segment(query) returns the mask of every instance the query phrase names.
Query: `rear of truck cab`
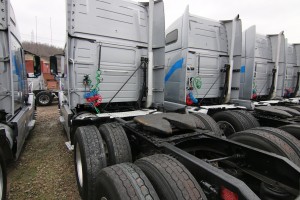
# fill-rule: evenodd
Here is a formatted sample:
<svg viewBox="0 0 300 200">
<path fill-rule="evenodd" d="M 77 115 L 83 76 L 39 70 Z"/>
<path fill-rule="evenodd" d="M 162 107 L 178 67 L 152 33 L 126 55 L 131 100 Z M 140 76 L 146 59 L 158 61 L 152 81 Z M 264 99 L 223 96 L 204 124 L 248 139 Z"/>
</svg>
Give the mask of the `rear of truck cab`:
<svg viewBox="0 0 300 200">
<path fill-rule="evenodd" d="M 176 20 L 167 30 L 166 41 L 166 65 L 165 88 L 165 103 L 173 102 L 185 105 L 199 105 L 198 102 L 202 104 L 219 104 L 230 102 L 224 98 L 234 99 L 238 99 L 239 89 L 239 70 L 241 62 L 242 34 L 241 22 L 238 18 L 233 20 L 223 21 L 217 21 L 196 16 L 189 14 L 188 8 L 182 17 Z M 226 68 L 231 65 L 230 69 L 232 74 L 230 80 L 226 80 Z M 230 88 L 225 88 L 230 84 Z M 235 32 L 231 32 L 234 28 Z M 230 47 L 233 43 L 234 47 Z M 174 37 L 172 42 L 171 37 Z M 177 37 L 174 36 L 176 32 Z"/>
<path fill-rule="evenodd" d="M 272 35 L 264 35 L 256 33 L 256 27 L 252 26 L 243 32 L 243 46 L 242 67 L 241 82 L 240 99 L 260 101 L 264 100 L 268 100 L 279 99 L 283 97 L 284 93 L 284 85 L 286 73 L 286 57 L 285 38 L 283 33 Z"/>
</svg>

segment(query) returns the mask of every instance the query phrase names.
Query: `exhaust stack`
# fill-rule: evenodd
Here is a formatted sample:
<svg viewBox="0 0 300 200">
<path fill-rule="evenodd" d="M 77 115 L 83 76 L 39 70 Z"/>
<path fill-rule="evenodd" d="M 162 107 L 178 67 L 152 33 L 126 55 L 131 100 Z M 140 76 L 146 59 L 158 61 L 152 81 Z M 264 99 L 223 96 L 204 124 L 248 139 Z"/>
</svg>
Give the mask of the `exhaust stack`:
<svg viewBox="0 0 300 200">
<path fill-rule="evenodd" d="M 224 102 L 222 103 L 229 103 L 231 95 L 232 80 L 233 72 L 233 62 L 234 64 L 233 58 L 235 42 L 236 28 L 237 21 L 239 20 L 239 15 L 238 15 L 233 19 L 232 34 L 231 47 L 229 57 L 229 62 L 230 66 L 228 80 L 228 86 L 227 93 L 224 99 Z"/>
<path fill-rule="evenodd" d="M 280 53 L 281 43 L 284 31 L 283 33 L 283 31 L 279 33 L 278 38 L 277 51 L 275 64 L 274 69 L 275 70 L 274 79 L 272 84 L 270 93 L 269 98 L 270 100 L 275 98 L 276 97 L 277 87 L 278 77 L 279 63 Z"/>
<path fill-rule="evenodd" d="M 154 4 L 154 0 L 149 0 L 149 29 L 148 48 L 148 68 L 147 85 L 148 89 L 147 96 L 146 104 L 146 108 L 148 108 L 152 105 L 153 99 L 153 20 Z"/>
</svg>

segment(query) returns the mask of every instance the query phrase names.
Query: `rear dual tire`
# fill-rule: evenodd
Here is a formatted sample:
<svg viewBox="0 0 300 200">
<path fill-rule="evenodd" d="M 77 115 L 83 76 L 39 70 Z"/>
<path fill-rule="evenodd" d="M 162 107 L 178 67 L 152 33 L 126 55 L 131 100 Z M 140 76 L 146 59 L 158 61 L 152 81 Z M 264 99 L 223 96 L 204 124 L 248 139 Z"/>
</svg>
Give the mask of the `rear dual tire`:
<svg viewBox="0 0 300 200">
<path fill-rule="evenodd" d="M 74 148 L 74 154 L 76 177 L 79 192 L 82 199 L 89 200 L 96 199 L 96 194 L 97 190 L 96 186 L 96 182 L 101 169 L 107 166 L 107 162 L 102 138 L 96 126 L 83 126 L 76 129 L 74 143 L 75 150 Z"/>
<path fill-rule="evenodd" d="M 206 199 L 205 195 L 198 183 L 191 173 L 178 161 L 172 157 L 164 154 L 156 154 L 151 156 L 140 159 L 135 162 L 136 165 L 139 166 L 149 179 L 159 196 L 161 200 L 162 199 L 168 200 L 183 199 L 197 200 L 200 199 Z"/>
<path fill-rule="evenodd" d="M 127 136 L 123 128 L 120 124 L 116 123 L 106 123 L 108 124 L 104 124 L 99 127 L 99 131 L 103 139 L 104 145 L 106 148 L 106 152 L 107 162 L 108 166 L 125 162 L 132 162 L 132 158 L 131 149 Z"/>
<path fill-rule="evenodd" d="M 201 188 L 191 173 L 178 161 L 170 156 L 162 154 L 156 154 L 154 155 L 137 160 L 135 164 L 129 163 L 122 163 L 105 168 L 100 172 L 97 184 L 98 191 L 97 198 L 103 200 L 113 199 L 114 200 L 129 200 L 133 199 L 144 200 L 165 199 L 163 200 L 188 199 L 195 200 L 206 199 L 205 195 Z"/>
<path fill-rule="evenodd" d="M 159 154 L 151 156 L 138 160 L 135 165 L 130 163 L 125 163 L 117 164 L 120 162 L 128 162 L 132 161 L 130 146 L 125 132 L 120 124 L 117 123 L 103 124 L 99 127 L 100 133 L 95 126 L 86 126 L 80 127 L 76 130 L 74 142 L 75 148 L 75 152 L 74 156 L 77 182 L 78 188 L 82 199 L 99 199 L 104 200 L 109 199 L 124 200 L 135 199 L 164 199 L 168 200 L 179 199 L 183 199 L 188 196 L 191 199 L 206 199 L 205 195 L 201 188 L 193 176 L 180 162 L 173 158 L 163 154 Z"/>
<path fill-rule="evenodd" d="M 300 125 L 298 124 L 289 124 L 291 125 L 287 125 L 279 127 L 279 129 L 283 130 L 287 132 L 292 135 L 299 140 L 300 140 Z"/>
<path fill-rule="evenodd" d="M 300 144 L 298 140 L 294 137 L 286 132 L 279 129 L 266 127 L 260 127 L 236 133 L 228 137 L 228 139 L 260 149 L 269 152 L 274 153 L 281 156 L 286 157 L 300 167 Z"/>
<path fill-rule="evenodd" d="M 77 183 L 80 195 L 84 199 L 95 199 L 97 198 L 96 194 L 97 190 L 96 181 L 102 169 L 108 166 L 124 162 L 131 162 L 132 160 L 130 145 L 125 132 L 121 125 L 117 123 L 110 123 L 99 126 L 99 130 L 94 126 L 84 126 L 77 128 L 74 139 L 75 153 L 74 152 L 75 167 Z"/>
<path fill-rule="evenodd" d="M 222 137 L 224 135 L 223 133 L 216 122 L 213 118 L 206 114 L 200 113 L 192 113 L 191 115 L 195 117 L 196 117 L 197 121 L 198 120 L 196 124 L 200 123 L 199 124 L 199 127 L 202 127 L 213 132 L 215 136 L 220 137 Z"/>
<path fill-rule="evenodd" d="M 123 163 L 108 167 L 102 170 L 99 174 L 97 185 L 98 191 L 97 195 L 97 199 L 106 200 L 130 200 L 134 199 L 139 200 L 160 200 L 152 185 L 149 180 L 142 171 L 142 170 L 135 165 L 131 163 Z"/>
<path fill-rule="evenodd" d="M 258 121 L 249 113 L 247 111 L 243 111 L 237 110 L 233 111 L 229 110 L 231 111 L 225 111 L 217 112 L 217 113 L 213 115 L 213 119 L 216 121 L 220 128 L 224 133 L 226 137 L 227 137 L 235 133 L 253 128 L 260 126 L 259 125 Z"/>
</svg>

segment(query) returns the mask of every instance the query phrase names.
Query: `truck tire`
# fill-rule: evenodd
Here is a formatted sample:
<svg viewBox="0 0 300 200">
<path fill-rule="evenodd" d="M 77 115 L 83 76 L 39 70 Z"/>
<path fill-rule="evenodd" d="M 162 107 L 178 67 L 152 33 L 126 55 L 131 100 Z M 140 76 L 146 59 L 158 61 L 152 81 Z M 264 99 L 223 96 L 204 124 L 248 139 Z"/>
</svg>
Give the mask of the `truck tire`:
<svg viewBox="0 0 300 200">
<path fill-rule="evenodd" d="M 106 158 L 103 141 L 101 136 L 96 126 L 81 126 L 83 127 L 78 127 L 75 133 L 74 142 L 74 156 L 76 176 L 77 183 L 80 195 L 83 199 L 87 200 L 91 200 L 96 198 L 96 181 L 101 170 L 103 168 L 107 166 Z"/>
<path fill-rule="evenodd" d="M 289 124 L 291 125 L 287 125 L 279 127 L 279 129 L 283 130 L 287 132 L 292 135 L 299 140 L 300 140 L 300 125 L 298 124 Z"/>
<path fill-rule="evenodd" d="M 46 106 L 51 105 L 52 101 L 53 101 L 53 97 L 51 93 L 46 91 L 43 91 L 39 92 L 36 96 L 36 100 L 38 105 L 42 106 Z"/>
<path fill-rule="evenodd" d="M 99 127 L 99 131 L 104 141 L 104 145 L 107 149 L 106 154 L 107 162 L 108 166 L 125 162 L 132 162 L 132 158 L 131 149 L 127 136 L 122 126 L 118 123 L 106 123 L 108 124 L 104 124 Z"/>
<path fill-rule="evenodd" d="M 252 114 L 247 111 L 243 110 L 235 110 L 234 112 L 238 113 L 242 115 L 247 119 L 249 120 L 247 121 L 251 124 L 251 128 L 260 127 L 260 125 L 258 121 Z"/>
<path fill-rule="evenodd" d="M 286 132 L 283 130 L 277 128 L 267 127 L 258 127 L 252 130 L 262 130 L 274 135 L 283 140 L 287 143 L 290 144 L 288 145 L 294 149 L 294 150 L 298 155 L 300 158 L 300 144 L 299 140 L 287 132 Z"/>
<path fill-rule="evenodd" d="M 5 158 L 3 153 L 1 149 L 0 150 L 0 198 L 1 200 L 5 200 L 6 199 L 7 185 L 7 173 L 6 169 Z"/>
<path fill-rule="evenodd" d="M 191 200 L 206 199 L 205 195 L 198 183 L 191 173 L 177 160 L 167 155 L 163 154 L 157 154 L 151 156 L 140 159 L 135 162 L 136 165 L 141 168 L 146 175 L 149 179 L 161 199 L 169 200 L 180 199 L 189 199 Z"/>
<path fill-rule="evenodd" d="M 250 129 L 252 130 L 248 130 L 241 132 L 236 133 L 228 137 L 228 139 L 257 148 L 262 150 L 280 155 L 286 157 L 297 165 L 300 166 L 300 158 L 297 151 L 293 146 L 283 140 L 279 137 L 269 131 L 263 130 L 254 130 Z"/>
<path fill-rule="evenodd" d="M 192 115 L 198 118 L 204 125 L 207 130 L 210 130 L 215 133 L 216 136 L 221 137 L 224 135 L 220 128 L 219 127 L 215 120 L 208 115 L 201 113 L 193 113 L 190 115 Z"/>
<path fill-rule="evenodd" d="M 226 137 L 227 137 L 237 132 L 243 131 L 251 128 L 251 125 L 248 119 L 247 120 L 244 116 L 239 113 L 232 111 L 220 111 L 222 112 L 217 112 L 217 113 L 213 115 L 213 119 L 216 121 L 219 126 L 221 130 L 223 130 Z"/>
<path fill-rule="evenodd" d="M 98 177 L 97 184 L 97 199 L 106 200 L 130 200 L 134 199 L 139 200 L 159 200 L 158 196 L 149 180 L 140 168 L 131 163 L 122 163 L 105 168 L 101 171 Z"/>
</svg>

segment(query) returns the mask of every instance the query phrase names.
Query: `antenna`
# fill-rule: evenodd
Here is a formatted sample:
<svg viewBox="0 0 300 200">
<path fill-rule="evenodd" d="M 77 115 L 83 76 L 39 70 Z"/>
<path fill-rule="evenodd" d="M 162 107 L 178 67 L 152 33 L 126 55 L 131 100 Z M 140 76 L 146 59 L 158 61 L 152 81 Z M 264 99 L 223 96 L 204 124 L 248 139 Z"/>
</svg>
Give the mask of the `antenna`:
<svg viewBox="0 0 300 200">
<path fill-rule="evenodd" d="M 37 34 L 38 36 L 37 29 L 37 16 L 35 17 L 36 19 L 36 55 L 38 52 L 37 46 L 38 48 L 37 41 Z"/>
<path fill-rule="evenodd" d="M 32 30 L 31 35 L 31 42 L 34 43 L 34 38 L 35 38 L 34 34 L 34 30 Z"/>
<path fill-rule="evenodd" d="M 52 45 L 52 29 L 51 16 L 50 19 L 50 26 L 51 40 L 51 47 Z"/>
</svg>

